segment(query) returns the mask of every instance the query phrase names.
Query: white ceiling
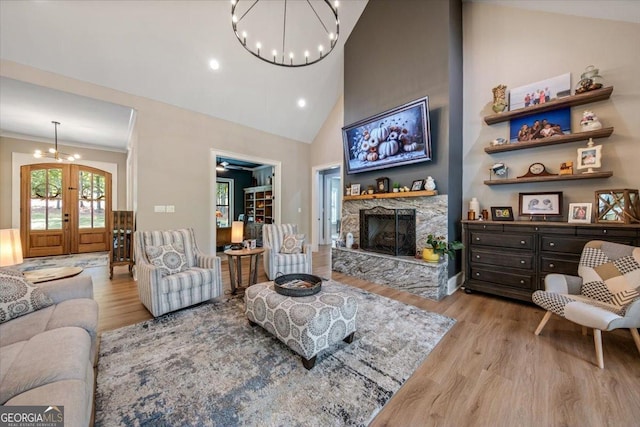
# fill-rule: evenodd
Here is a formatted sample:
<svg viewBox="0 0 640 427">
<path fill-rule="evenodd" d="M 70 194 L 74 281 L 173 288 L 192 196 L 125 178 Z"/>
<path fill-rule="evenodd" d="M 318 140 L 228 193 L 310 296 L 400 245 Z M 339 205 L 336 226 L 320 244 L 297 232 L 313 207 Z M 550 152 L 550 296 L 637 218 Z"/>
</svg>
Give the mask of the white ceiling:
<svg viewBox="0 0 640 427">
<path fill-rule="evenodd" d="M 367 0 L 342 0 L 339 7 L 340 35 L 337 47 L 326 59 L 312 66 L 292 69 L 271 65 L 257 59 L 241 47 L 231 29 L 230 1 L 0 1 L 0 58 L 133 94 L 153 99 L 303 142 L 311 142 L 342 93 L 343 75 L 343 45 L 366 5 Z M 0 79 L 0 128 L 4 134 L 17 133 L 51 139 L 53 129 L 52 120 L 60 121 L 59 141 L 81 142 L 121 150 L 126 149 L 132 118 L 127 108 L 51 90 L 6 79 Z M 528 9 L 634 22 L 640 22 L 640 0 L 594 1 L 464 0 L 478 1 Z M 214 72 L 207 66 L 213 57 L 221 63 L 220 69 Z M 295 105 L 302 96 L 308 105 L 302 110 Z M 269 0 L 268 4 L 275 5 L 283 0 Z"/>
</svg>

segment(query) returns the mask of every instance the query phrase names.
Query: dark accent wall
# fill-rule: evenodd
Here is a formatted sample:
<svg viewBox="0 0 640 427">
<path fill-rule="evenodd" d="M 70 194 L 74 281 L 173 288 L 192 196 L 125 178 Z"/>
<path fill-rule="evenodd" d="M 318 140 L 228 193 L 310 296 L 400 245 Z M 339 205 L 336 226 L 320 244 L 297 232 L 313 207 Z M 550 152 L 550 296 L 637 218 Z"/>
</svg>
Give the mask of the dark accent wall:
<svg viewBox="0 0 640 427">
<path fill-rule="evenodd" d="M 344 75 L 344 121 L 346 125 L 425 96 L 429 96 L 432 152 L 433 161 L 375 171 L 346 175 L 344 183 L 359 183 L 365 187 L 374 183 L 377 177 L 386 176 L 392 181 L 410 186 L 413 180 L 431 176 L 435 179 L 439 193 L 449 195 L 449 238 L 459 240 L 461 236 L 460 226 L 462 198 L 462 6 L 460 0 L 431 0 L 427 1 L 407 0 L 370 0 L 345 44 Z M 450 264 L 450 276 L 460 269 L 460 260 Z"/>
<path fill-rule="evenodd" d="M 248 171 L 230 169 L 224 172 L 218 171 L 217 176 L 222 178 L 233 179 L 234 181 L 234 216 L 233 220 L 237 220 L 239 214 L 244 213 L 244 188 L 251 187 L 252 185 L 252 172 Z"/>
</svg>

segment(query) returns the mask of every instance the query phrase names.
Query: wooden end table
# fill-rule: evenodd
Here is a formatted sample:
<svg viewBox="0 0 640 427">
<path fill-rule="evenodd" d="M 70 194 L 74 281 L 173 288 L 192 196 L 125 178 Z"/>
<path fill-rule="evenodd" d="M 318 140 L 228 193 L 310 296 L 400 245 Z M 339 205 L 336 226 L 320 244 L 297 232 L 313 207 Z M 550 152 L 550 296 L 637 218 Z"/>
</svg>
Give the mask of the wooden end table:
<svg viewBox="0 0 640 427">
<path fill-rule="evenodd" d="M 23 272 L 25 279 L 33 283 L 39 283 L 56 280 L 64 278 L 76 276 L 82 272 L 84 268 L 78 267 L 55 267 L 53 268 L 47 268 L 28 271 Z"/>
<path fill-rule="evenodd" d="M 264 248 L 257 248 L 253 249 L 228 249 L 223 252 L 228 256 L 230 276 L 231 286 L 231 293 L 235 294 L 238 289 L 246 289 L 242 285 L 242 257 L 249 256 L 249 279 L 247 287 L 257 283 L 257 275 L 260 256 L 265 250 Z"/>
</svg>

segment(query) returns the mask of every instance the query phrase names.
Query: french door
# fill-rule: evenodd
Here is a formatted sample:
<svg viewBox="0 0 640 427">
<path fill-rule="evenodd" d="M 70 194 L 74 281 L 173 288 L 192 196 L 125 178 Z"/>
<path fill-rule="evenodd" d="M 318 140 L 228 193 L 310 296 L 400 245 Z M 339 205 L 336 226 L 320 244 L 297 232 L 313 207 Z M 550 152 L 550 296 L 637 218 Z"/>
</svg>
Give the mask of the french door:
<svg viewBox="0 0 640 427">
<path fill-rule="evenodd" d="M 24 256 L 29 257 L 103 251 L 108 251 L 110 247 L 111 176 L 108 172 L 82 165 L 53 163 L 21 166 L 21 234 Z"/>
</svg>

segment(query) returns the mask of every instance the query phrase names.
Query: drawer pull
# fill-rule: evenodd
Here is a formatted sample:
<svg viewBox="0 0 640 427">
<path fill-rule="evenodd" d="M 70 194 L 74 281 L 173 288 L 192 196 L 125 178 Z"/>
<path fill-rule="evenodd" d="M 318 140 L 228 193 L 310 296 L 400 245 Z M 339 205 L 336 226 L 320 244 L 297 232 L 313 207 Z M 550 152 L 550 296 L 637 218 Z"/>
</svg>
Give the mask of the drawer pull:
<svg viewBox="0 0 640 427">
<path fill-rule="evenodd" d="M 479 277 L 480 275 L 479 271 L 478 273 L 477 271 L 476 276 Z"/>
<path fill-rule="evenodd" d="M 520 263 L 520 264 L 524 264 L 527 262 L 525 260 L 521 260 Z"/>
<path fill-rule="evenodd" d="M 476 258 L 479 259 L 480 259 L 480 255 L 476 255 Z"/>
<path fill-rule="evenodd" d="M 522 239 L 520 243 L 524 245 L 525 244 L 527 243 L 523 240 Z"/>
<path fill-rule="evenodd" d="M 478 237 L 476 237 L 476 241 L 480 241 L 480 238 Z"/>
<path fill-rule="evenodd" d="M 605 228 L 603 231 L 603 234 L 607 234 L 607 230 Z"/>
<path fill-rule="evenodd" d="M 549 245 L 550 247 L 554 247 L 555 245 L 555 243 L 554 242 L 550 242 Z"/>
<path fill-rule="evenodd" d="M 524 280 L 520 280 L 520 284 L 524 284 L 526 282 Z"/>
<path fill-rule="evenodd" d="M 550 263 L 549 266 L 549 268 L 553 268 L 556 266 L 552 263 Z"/>
</svg>

